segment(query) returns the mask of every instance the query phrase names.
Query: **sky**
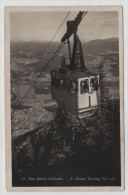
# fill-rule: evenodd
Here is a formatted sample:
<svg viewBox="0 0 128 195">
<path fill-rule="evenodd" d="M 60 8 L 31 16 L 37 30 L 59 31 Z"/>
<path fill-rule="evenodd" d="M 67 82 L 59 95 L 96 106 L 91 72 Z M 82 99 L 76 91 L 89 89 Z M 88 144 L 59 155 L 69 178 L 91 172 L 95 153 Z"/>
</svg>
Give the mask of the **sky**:
<svg viewBox="0 0 128 195">
<path fill-rule="evenodd" d="M 57 30 L 68 13 L 69 12 L 12 12 L 10 15 L 10 39 L 16 41 L 50 41 Z M 118 37 L 118 12 L 114 11 L 89 11 L 85 16 L 81 22 L 78 28 L 78 34 L 81 41 L 88 41 L 96 39 L 105 39 L 114 37 Z M 54 40 L 55 41 L 60 41 L 63 36 L 65 33 L 67 28 L 66 25 L 66 21 L 69 20 L 74 20 L 78 13 L 79 12 L 70 12 L 70 13 L 66 20 L 57 34 Z"/>
</svg>

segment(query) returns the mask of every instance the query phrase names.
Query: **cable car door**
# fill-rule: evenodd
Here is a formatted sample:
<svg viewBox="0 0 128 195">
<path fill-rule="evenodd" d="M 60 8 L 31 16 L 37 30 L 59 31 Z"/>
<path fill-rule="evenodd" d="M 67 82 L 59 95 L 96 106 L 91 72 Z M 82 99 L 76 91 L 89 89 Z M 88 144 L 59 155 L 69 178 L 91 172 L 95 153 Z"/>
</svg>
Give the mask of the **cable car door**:
<svg viewBox="0 0 128 195">
<path fill-rule="evenodd" d="M 78 80 L 80 81 L 78 82 L 79 84 L 78 99 L 78 109 L 82 109 L 90 107 L 91 103 L 91 98 L 89 94 L 89 78 L 83 78 Z"/>
</svg>

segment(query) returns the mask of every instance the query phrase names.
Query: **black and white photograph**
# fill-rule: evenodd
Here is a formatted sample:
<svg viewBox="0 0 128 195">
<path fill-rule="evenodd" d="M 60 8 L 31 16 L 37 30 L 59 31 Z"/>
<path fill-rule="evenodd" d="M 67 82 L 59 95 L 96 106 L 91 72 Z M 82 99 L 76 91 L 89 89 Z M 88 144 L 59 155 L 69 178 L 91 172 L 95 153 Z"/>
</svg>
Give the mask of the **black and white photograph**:
<svg viewBox="0 0 128 195">
<path fill-rule="evenodd" d="M 15 188 L 22 187 L 41 187 L 42 189 L 46 187 L 67 187 L 72 187 L 85 188 L 104 187 L 122 189 L 124 186 L 123 149 L 123 62 L 122 57 L 123 53 L 122 46 L 122 8 L 118 6 L 112 7 L 104 7 L 79 7 L 75 8 L 71 7 L 44 7 L 39 9 L 18 9 L 18 7 L 7 8 L 8 18 L 5 14 L 5 26 L 8 29 L 5 38 L 5 42 L 8 55 L 5 55 L 5 64 L 9 77 L 8 76 L 9 83 L 7 89 L 9 89 L 8 104 L 7 109 L 8 115 L 6 123 L 11 124 L 6 126 L 6 138 L 11 141 L 6 141 L 7 147 L 6 153 L 7 159 L 6 163 L 10 170 L 10 177 L 6 178 L 11 180 L 11 187 Z"/>
</svg>

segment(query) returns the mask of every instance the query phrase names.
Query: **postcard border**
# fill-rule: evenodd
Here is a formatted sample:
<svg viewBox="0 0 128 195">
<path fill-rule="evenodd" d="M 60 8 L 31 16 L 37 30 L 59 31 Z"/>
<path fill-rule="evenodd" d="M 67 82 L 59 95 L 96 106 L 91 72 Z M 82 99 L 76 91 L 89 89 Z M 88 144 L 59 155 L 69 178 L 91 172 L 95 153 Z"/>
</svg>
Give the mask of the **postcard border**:
<svg viewBox="0 0 128 195">
<path fill-rule="evenodd" d="M 120 191 L 124 190 L 124 76 L 123 67 L 124 69 L 123 62 L 123 22 L 122 20 L 123 8 L 122 6 L 87 6 L 83 5 L 85 6 L 62 6 L 64 7 L 56 6 L 57 7 L 49 6 L 36 7 L 28 6 L 10 6 L 5 7 L 5 15 L 4 13 L 5 18 L 4 22 L 5 36 L 5 68 L 5 144 L 6 166 L 6 187 L 7 191 Z M 9 16 L 10 12 L 21 11 L 31 11 L 35 12 L 44 11 L 66 11 L 73 10 L 71 11 L 85 10 L 85 8 L 90 11 L 94 9 L 94 7 L 95 7 L 95 11 L 101 11 L 99 10 L 110 11 L 119 11 L 119 46 L 120 76 L 120 109 L 121 107 L 120 114 L 121 128 L 120 132 L 121 134 L 120 138 L 121 148 L 121 186 L 117 187 L 109 187 L 111 186 L 103 187 L 12 187 L 11 184 L 12 180 L 11 173 L 11 126 L 10 114 L 11 112 L 10 105 L 10 54 L 10 25 Z"/>
</svg>

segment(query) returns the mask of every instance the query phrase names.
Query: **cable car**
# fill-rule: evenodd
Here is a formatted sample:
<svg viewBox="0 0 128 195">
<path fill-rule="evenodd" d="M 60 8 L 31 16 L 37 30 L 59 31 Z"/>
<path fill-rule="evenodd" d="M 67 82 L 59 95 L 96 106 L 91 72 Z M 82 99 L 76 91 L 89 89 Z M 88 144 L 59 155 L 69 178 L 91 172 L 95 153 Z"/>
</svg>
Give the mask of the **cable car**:
<svg viewBox="0 0 128 195">
<path fill-rule="evenodd" d="M 67 31 L 61 40 L 61 42 L 65 42 L 68 43 L 69 56 L 70 60 L 70 64 L 68 65 L 64 65 L 57 69 L 51 70 L 51 86 L 52 98 L 57 101 L 58 106 L 62 108 L 67 112 L 69 112 L 76 115 L 80 118 L 87 117 L 85 116 L 90 116 L 96 110 L 98 106 L 99 94 L 99 75 L 92 73 L 86 68 L 81 43 L 77 33 L 78 26 L 82 19 L 84 14 L 86 13 L 81 11 L 77 16 L 74 21 L 67 21 Z M 70 43 L 69 39 L 72 34 L 74 36 L 74 40 L 72 53 L 71 55 Z"/>
</svg>

